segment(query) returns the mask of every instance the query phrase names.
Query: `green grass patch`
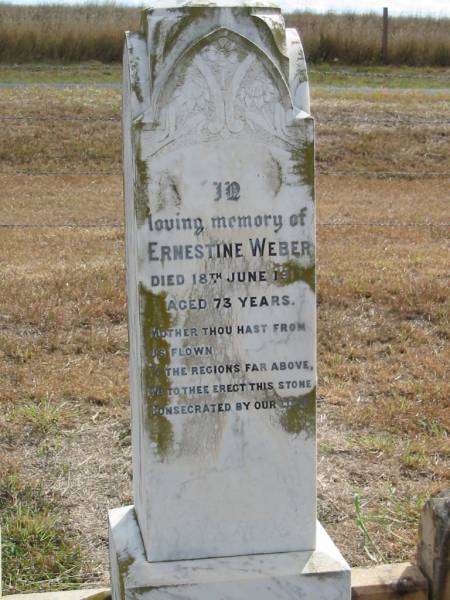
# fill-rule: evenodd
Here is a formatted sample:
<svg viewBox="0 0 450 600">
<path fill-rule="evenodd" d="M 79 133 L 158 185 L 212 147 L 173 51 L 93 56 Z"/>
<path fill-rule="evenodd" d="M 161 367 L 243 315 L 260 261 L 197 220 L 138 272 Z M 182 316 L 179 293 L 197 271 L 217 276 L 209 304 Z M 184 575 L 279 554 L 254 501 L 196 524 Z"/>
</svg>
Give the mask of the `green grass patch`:
<svg viewBox="0 0 450 600">
<path fill-rule="evenodd" d="M 355 520 L 360 533 L 360 540 L 365 553 L 371 562 L 377 563 L 392 562 L 393 558 L 392 552 L 398 545 L 399 541 L 404 543 L 408 542 L 412 531 L 417 531 L 418 524 L 423 506 L 427 498 L 425 493 L 417 493 L 409 496 L 399 495 L 398 490 L 391 486 L 383 490 L 384 498 L 376 508 L 369 499 L 364 499 L 358 490 L 354 495 Z M 400 554 L 396 560 L 406 560 L 409 556 Z"/>
<path fill-rule="evenodd" d="M 366 87 L 396 89 L 450 89 L 450 69 L 407 67 L 360 66 L 332 65 L 325 63 L 319 65 L 315 64 L 309 70 L 311 84 L 320 84 L 341 87 Z"/>
<path fill-rule="evenodd" d="M 81 552 L 79 546 L 63 520 L 61 508 L 57 508 L 56 501 L 44 492 L 41 484 L 23 482 L 17 473 L 8 473 L 0 481 L 0 511 L 2 515 L 2 550 L 4 591 L 8 593 L 41 591 L 76 588 L 81 582 Z"/>
<path fill-rule="evenodd" d="M 325 63 L 312 65 L 309 70 L 310 80 L 313 85 L 329 85 L 343 88 L 350 87 L 362 87 L 396 89 L 415 89 L 420 90 L 429 88 L 446 90 L 450 89 L 450 69 L 407 67 L 359 66 L 337 65 Z M 120 63 L 105 64 L 95 61 L 90 61 L 77 64 L 39 63 L 31 63 L 20 65 L 0 65 L 0 83 L 12 84 L 16 83 L 43 84 L 120 84 L 122 79 L 122 67 Z"/>
<path fill-rule="evenodd" d="M 43 397 L 26 400 L 19 406 L 17 410 L 12 411 L 11 419 L 15 420 L 19 419 L 22 425 L 27 425 L 35 436 L 45 436 L 58 427 L 68 423 L 66 422 L 74 417 L 74 412 L 67 408 L 67 404 L 56 401 L 48 394 Z M 52 440 L 53 442 L 57 441 L 57 436 L 53 435 Z"/>
<path fill-rule="evenodd" d="M 19 83 L 44 84 L 65 83 L 72 84 L 107 83 L 116 84 L 121 83 L 122 75 L 122 67 L 120 63 L 105 64 L 93 62 L 89 62 L 74 65 L 50 64 L 0 65 L 0 83 L 6 83 L 10 84 Z"/>
<path fill-rule="evenodd" d="M 363 434 L 359 435 L 352 438 L 353 443 L 360 447 L 363 450 L 372 454 L 389 456 L 393 454 L 395 447 L 395 439 L 392 434 L 381 432 L 383 433 Z"/>
</svg>

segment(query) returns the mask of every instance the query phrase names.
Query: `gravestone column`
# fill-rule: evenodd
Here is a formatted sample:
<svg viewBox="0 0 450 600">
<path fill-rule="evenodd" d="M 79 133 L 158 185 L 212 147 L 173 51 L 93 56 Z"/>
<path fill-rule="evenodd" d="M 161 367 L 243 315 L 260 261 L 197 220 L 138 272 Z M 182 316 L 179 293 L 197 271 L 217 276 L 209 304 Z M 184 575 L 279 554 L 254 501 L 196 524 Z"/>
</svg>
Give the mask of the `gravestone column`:
<svg viewBox="0 0 450 600">
<path fill-rule="evenodd" d="M 254 2 L 156 2 L 143 12 L 141 32 L 127 34 L 124 58 L 123 131 L 134 492 L 134 506 L 110 511 L 113 598 L 218 598 L 306 598 L 349 599 L 350 580 L 348 566 L 316 520 L 315 409 L 316 369 L 314 161 L 314 127 L 309 111 L 309 90 L 302 46 L 296 30 L 286 30 L 278 7 Z"/>
</svg>

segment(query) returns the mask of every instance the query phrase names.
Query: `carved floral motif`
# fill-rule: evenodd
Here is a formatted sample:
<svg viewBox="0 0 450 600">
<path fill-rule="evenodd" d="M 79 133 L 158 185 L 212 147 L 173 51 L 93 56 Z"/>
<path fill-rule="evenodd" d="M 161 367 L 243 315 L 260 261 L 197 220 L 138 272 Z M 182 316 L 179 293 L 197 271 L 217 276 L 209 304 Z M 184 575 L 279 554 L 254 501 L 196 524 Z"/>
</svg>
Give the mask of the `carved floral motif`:
<svg viewBox="0 0 450 600">
<path fill-rule="evenodd" d="M 289 137 L 286 126 L 292 117 L 292 110 L 284 108 L 282 96 L 273 76 L 257 54 L 237 38 L 224 32 L 199 51 L 189 63 L 187 58 L 178 66 L 172 80 L 168 84 L 168 89 L 160 101 L 159 120 L 162 131 L 161 142 L 170 140 L 170 138 L 193 132 L 217 135 L 224 137 L 243 131 L 245 127 L 255 130 L 260 128 L 270 134 L 283 138 Z"/>
</svg>

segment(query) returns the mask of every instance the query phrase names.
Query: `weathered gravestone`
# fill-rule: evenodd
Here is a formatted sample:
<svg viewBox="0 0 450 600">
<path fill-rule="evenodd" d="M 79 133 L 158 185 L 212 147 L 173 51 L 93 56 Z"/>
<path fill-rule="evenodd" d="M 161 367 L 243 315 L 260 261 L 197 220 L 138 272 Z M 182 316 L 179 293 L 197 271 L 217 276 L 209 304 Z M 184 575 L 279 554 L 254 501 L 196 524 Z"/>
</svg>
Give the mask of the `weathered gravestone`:
<svg viewBox="0 0 450 600">
<path fill-rule="evenodd" d="M 315 461 L 315 316 L 314 135 L 305 62 L 297 31 L 286 29 L 278 7 L 256 2 L 201 2 L 155 3 L 143 13 L 142 32 L 127 35 L 124 60 L 124 158 L 134 489 L 135 505 L 110 512 L 113 598 L 341 599 L 350 597 L 349 568 L 316 520 Z"/>
</svg>

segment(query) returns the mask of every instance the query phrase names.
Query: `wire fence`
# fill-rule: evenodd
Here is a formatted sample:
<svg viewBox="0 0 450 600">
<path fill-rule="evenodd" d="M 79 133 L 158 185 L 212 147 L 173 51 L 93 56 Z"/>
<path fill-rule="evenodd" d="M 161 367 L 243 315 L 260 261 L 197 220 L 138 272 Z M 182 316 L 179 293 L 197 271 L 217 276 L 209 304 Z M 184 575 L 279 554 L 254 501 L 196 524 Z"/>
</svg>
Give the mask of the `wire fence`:
<svg viewBox="0 0 450 600">
<path fill-rule="evenodd" d="M 405 73 L 385 71 L 370 71 L 337 69 L 318 69 L 314 67 L 314 62 L 308 70 L 310 74 L 330 75 L 334 77 L 338 76 L 359 78 L 364 77 L 387 79 L 427 79 L 446 80 L 450 81 L 450 75 L 443 73 Z M 26 70 L 32 72 L 37 72 L 56 71 L 72 73 L 82 71 L 89 71 L 93 72 L 97 71 L 93 65 L 87 64 L 78 64 L 58 65 L 46 64 L 42 66 L 40 65 L 27 65 Z M 22 64 L 8 63 L 2 63 L 2 69 L 23 71 L 24 67 Z M 104 65 L 98 71 L 103 74 L 104 70 L 109 68 L 112 70 L 121 70 L 121 62 Z"/>
<path fill-rule="evenodd" d="M 315 116 L 316 122 L 320 125 L 325 125 L 339 121 L 339 123 L 352 124 L 396 126 L 403 126 L 423 124 L 450 126 L 450 118 L 439 118 L 416 115 L 411 115 L 399 113 L 393 113 L 385 114 L 381 113 L 380 115 L 372 116 L 355 117 L 351 115 L 340 114 L 338 118 L 334 114 L 329 117 L 323 118 L 316 114 Z M 18 116 L 8 115 L 0 115 L 0 121 L 12 122 L 15 121 L 43 123 L 68 122 L 73 122 L 77 123 L 84 122 L 91 124 L 97 123 L 121 123 L 121 118 L 112 116 L 108 117 L 71 116 L 61 115 L 53 117 L 44 117 L 32 115 L 22 115 Z"/>
<path fill-rule="evenodd" d="M 412 179 L 423 178 L 450 178 L 450 171 L 433 171 L 419 172 L 405 171 L 347 170 L 327 170 L 316 165 L 316 175 L 339 177 L 363 177 L 386 178 L 408 178 Z M 121 176 L 123 171 L 45 171 L 22 169 L 23 170 L 0 171 L 0 176 L 5 177 L 22 176 L 49 176 L 62 177 L 85 176 L 98 177 Z"/>
<path fill-rule="evenodd" d="M 317 227 L 384 227 L 415 228 L 420 228 L 424 227 L 431 228 L 446 228 L 450 229 L 450 223 L 416 222 L 384 221 L 317 221 Z M 124 228 L 124 223 L 111 222 L 109 223 L 86 223 L 82 224 L 74 223 L 52 224 L 1 223 L 0 224 L 0 229 L 95 229 Z"/>
<path fill-rule="evenodd" d="M 310 75 L 325 75 L 334 77 L 362 78 L 367 77 L 371 79 L 400 79 L 429 80 L 429 79 L 450 82 L 450 75 L 443 73 L 409 73 L 387 72 L 378 72 L 374 71 L 370 72 L 346 70 L 334 70 L 316 69 L 312 66 L 308 71 Z M 422 88 L 418 88 L 419 92 Z"/>
<path fill-rule="evenodd" d="M 66 116 L 49 117 L 23 116 L 13 116 L 5 115 L 0 117 L 0 121 L 22 121 L 43 122 L 47 123 L 48 122 L 62 121 L 63 122 L 87 122 L 91 123 L 98 122 L 116 122 L 120 123 L 121 121 L 120 117 L 94 117 L 84 116 L 80 117 Z"/>
<path fill-rule="evenodd" d="M 0 228 L 5 229 L 90 229 L 113 228 L 122 228 L 125 226 L 120 223 L 104 223 L 96 224 L 90 223 L 80 224 L 74 223 L 52 224 L 32 224 L 18 223 L 16 224 L 0 223 Z"/>
<path fill-rule="evenodd" d="M 398 171 L 372 171 L 364 170 L 342 171 L 323 170 L 316 167 L 317 174 L 320 175 L 350 177 L 360 177 L 362 176 L 367 177 L 390 178 L 408 178 L 412 179 L 423 178 L 446 178 L 450 177 L 450 171 L 445 171 L 441 172 L 437 171 L 420 172 Z"/>
<path fill-rule="evenodd" d="M 122 175 L 122 171 L 46 171 L 19 169 L 20 170 L 4 171 L 0 171 L 0 176 L 16 176 L 18 175 L 33 176 L 91 176 L 95 177 L 100 176 L 118 176 Z"/>
</svg>

